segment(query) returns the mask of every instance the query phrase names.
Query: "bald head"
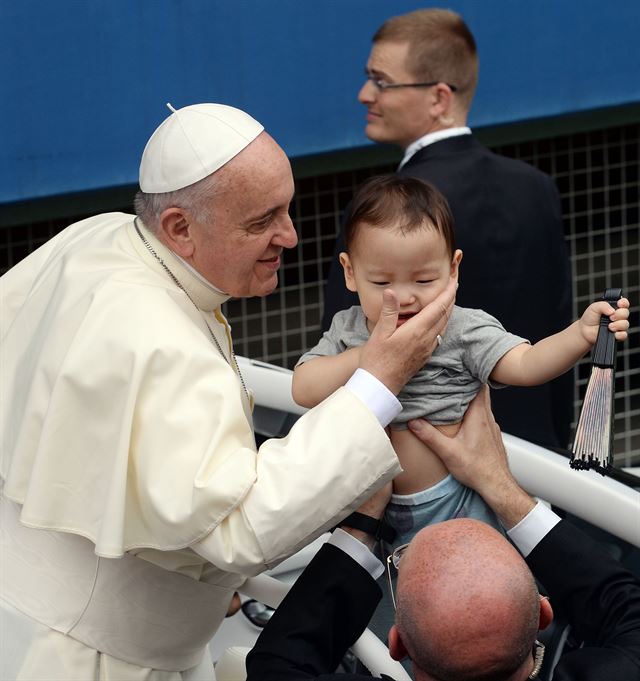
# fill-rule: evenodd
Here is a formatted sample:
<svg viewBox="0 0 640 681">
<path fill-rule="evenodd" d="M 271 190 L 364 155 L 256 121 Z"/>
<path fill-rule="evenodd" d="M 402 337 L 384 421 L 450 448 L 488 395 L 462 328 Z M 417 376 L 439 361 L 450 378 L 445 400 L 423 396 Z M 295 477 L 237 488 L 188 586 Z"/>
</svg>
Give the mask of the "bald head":
<svg viewBox="0 0 640 681">
<path fill-rule="evenodd" d="M 456 519 L 428 527 L 418 533 L 402 558 L 397 585 L 397 628 L 402 641 L 415 665 L 432 677 L 443 680 L 460 681 L 488 679 L 515 681 L 521 677 L 520 671 L 530 657 L 539 622 L 539 597 L 533 577 L 526 564 L 517 552 L 496 530 L 481 522 L 469 519 Z"/>
</svg>

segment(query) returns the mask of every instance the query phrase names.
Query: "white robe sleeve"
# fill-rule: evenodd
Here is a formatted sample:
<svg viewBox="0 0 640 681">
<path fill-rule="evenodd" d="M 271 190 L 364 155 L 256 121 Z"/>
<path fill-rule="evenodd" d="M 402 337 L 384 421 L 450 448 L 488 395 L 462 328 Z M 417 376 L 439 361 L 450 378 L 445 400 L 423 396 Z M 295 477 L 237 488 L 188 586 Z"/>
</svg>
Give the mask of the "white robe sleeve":
<svg viewBox="0 0 640 681">
<path fill-rule="evenodd" d="M 220 568 L 252 574 L 273 566 L 336 524 L 354 509 L 376 489 L 399 472 L 399 464 L 384 432 L 371 412 L 348 389 L 343 388 L 305 415 L 295 424 L 287 438 L 267 441 L 258 451 L 256 480 L 241 504 L 207 538 L 191 546 L 195 551 Z"/>
</svg>

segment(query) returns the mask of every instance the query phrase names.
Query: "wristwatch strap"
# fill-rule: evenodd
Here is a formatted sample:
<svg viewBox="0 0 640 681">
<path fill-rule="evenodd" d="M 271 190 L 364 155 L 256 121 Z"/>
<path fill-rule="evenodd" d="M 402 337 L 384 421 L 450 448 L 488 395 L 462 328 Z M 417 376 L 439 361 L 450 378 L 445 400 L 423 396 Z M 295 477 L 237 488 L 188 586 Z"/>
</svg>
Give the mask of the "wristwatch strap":
<svg viewBox="0 0 640 681">
<path fill-rule="evenodd" d="M 356 511 L 344 519 L 339 526 L 346 526 L 360 530 L 372 536 L 377 540 L 382 540 L 387 543 L 392 543 L 396 535 L 396 531 L 382 519 L 377 519 Z"/>
</svg>

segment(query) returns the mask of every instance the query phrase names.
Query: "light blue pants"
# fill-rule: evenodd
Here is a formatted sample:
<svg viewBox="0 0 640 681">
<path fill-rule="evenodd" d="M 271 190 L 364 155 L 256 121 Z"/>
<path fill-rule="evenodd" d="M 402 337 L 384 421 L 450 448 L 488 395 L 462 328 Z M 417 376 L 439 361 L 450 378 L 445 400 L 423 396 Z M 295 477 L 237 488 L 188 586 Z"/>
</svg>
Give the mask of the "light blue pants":
<svg viewBox="0 0 640 681">
<path fill-rule="evenodd" d="M 486 523 L 503 533 L 500 523 L 493 512 L 485 503 L 481 497 L 472 490 L 462 485 L 450 475 L 432 487 L 411 495 L 393 495 L 386 509 L 385 520 L 398 532 L 396 537 L 391 548 L 410 542 L 418 531 L 426 526 L 454 518 L 473 518 Z"/>
</svg>

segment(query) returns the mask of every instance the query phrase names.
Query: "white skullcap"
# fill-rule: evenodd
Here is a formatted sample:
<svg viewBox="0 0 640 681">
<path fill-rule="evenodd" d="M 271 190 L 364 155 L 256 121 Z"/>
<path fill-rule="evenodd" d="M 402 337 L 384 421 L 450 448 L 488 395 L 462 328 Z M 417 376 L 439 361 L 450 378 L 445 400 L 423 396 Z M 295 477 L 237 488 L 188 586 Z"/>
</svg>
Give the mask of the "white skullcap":
<svg viewBox="0 0 640 681">
<path fill-rule="evenodd" d="M 218 170 L 252 142 L 265 128 L 242 110 L 220 104 L 206 103 L 188 106 L 177 110 L 167 104 L 172 113 L 155 131 L 145 146 L 140 165 L 139 182 L 142 191 L 148 193 L 162 193 L 174 191 L 190 185 Z"/>
</svg>

